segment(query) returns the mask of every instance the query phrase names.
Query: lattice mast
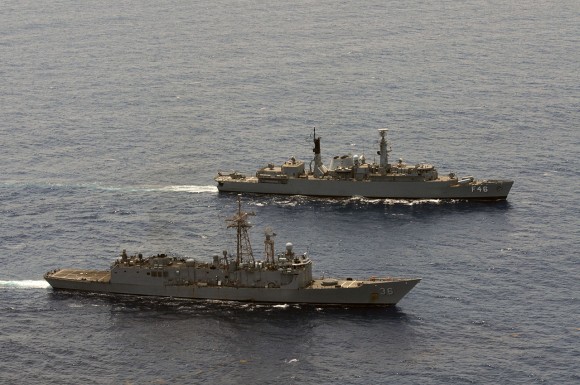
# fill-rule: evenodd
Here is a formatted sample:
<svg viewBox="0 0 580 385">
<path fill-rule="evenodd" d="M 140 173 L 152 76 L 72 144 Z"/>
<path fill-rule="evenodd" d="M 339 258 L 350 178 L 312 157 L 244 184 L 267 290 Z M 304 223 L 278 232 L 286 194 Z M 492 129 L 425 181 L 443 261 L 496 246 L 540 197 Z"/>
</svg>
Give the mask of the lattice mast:
<svg viewBox="0 0 580 385">
<path fill-rule="evenodd" d="M 236 261 L 238 264 L 247 260 L 254 265 L 255 262 L 248 233 L 248 229 L 252 227 L 248 220 L 248 216 L 252 216 L 256 214 L 252 212 L 243 212 L 241 209 L 241 197 L 238 195 L 238 211 L 236 215 L 226 220 L 228 223 L 227 228 L 236 228 L 237 237 L 236 242 L 237 247 L 236 252 Z"/>
</svg>

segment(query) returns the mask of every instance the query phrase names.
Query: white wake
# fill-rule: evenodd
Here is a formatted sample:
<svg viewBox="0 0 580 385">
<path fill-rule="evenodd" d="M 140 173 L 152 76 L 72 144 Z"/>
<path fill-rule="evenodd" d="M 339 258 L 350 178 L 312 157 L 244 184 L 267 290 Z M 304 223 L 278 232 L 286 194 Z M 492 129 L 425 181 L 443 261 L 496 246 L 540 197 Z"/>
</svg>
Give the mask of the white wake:
<svg viewBox="0 0 580 385">
<path fill-rule="evenodd" d="M 35 288 L 33 289 L 42 288 L 48 288 L 50 285 L 44 280 L 19 280 L 5 281 L 1 280 L 0 283 L 0 288 L 9 288 L 26 289 Z"/>
<path fill-rule="evenodd" d="M 212 185 L 201 186 L 195 185 L 176 185 L 174 186 L 167 186 L 158 188 L 153 190 L 160 191 L 177 192 L 200 193 L 209 193 L 218 192 L 217 187 Z"/>
</svg>

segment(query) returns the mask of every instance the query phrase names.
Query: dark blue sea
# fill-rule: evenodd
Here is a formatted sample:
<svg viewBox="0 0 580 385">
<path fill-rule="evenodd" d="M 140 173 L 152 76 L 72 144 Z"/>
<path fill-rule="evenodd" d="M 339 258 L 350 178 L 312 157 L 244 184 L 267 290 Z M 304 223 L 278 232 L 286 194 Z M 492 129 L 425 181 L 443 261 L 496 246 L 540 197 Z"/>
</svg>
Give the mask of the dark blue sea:
<svg viewBox="0 0 580 385">
<path fill-rule="evenodd" d="M 0 15 L 0 384 L 13 384 L 580 384 L 580 151 L 580 1 L 547 1 L 477 0 L 455 1 L 261 1 L 58 1 L 5 0 Z M 261 257 L 264 228 L 275 229 L 279 249 L 290 240 L 297 250 L 310 250 L 316 275 L 366 277 L 373 275 L 421 277 L 423 281 L 393 309 L 374 309 L 213 303 L 53 292 L 42 277 L 46 271 L 64 266 L 105 270 L 121 251 L 209 258 L 234 244 L 224 221 L 236 210 L 236 196 L 217 192 L 213 179 L 219 169 L 252 173 L 269 162 L 280 163 L 293 156 L 308 162 L 312 157 L 312 127 L 322 138 L 323 161 L 344 153 L 363 154 L 371 160 L 378 148 L 378 128 L 389 128 L 393 159 L 436 164 L 440 172 L 516 181 L 506 202 L 483 203 L 243 196 L 245 209 L 256 212 L 252 237 L 255 253 Z"/>
</svg>

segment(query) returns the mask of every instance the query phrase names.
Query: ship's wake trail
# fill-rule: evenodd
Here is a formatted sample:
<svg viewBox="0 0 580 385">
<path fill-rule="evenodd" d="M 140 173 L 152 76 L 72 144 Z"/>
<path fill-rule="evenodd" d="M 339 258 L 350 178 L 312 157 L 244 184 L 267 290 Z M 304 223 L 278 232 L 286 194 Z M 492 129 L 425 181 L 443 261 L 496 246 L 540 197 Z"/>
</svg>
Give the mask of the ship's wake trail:
<svg viewBox="0 0 580 385">
<path fill-rule="evenodd" d="M 0 183 L 0 186 L 16 187 L 20 186 L 37 188 L 42 189 L 42 188 L 59 189 L 80 189 L 95 190 L 131 192 L 169 192 L 204 193 L 217 193 L 218 191 L 217 187 L 213 185 L 172 185 L 168 186 L 150 185 L 121 186 L 107 185 L 103 185 L 99 183 L 82 183 L 78 184 L 58 183 L 41 183 L 37 184 L 29 183 L 11 183 L 13 184 Z"/>
<path fill-rule="evenodd" d="M 13 280 L 11 281 L 0 281 L 0 289 L 8 288 L 23 289 L 31 289 L 48 288 L 50 285 L 44 280 Z"/>
<path fill-rule="evenodd" d="M 159 191 L 176 192 L 201 193 L 209 193 L 218 192 L 217 187 L 212 185 L 201 186 L 195 185 L 177 185 L 171 186 L 161 187 L 153 190 Z"/>
<path fill-rule="evenodd" d="M 169 186 L 144 186 L 122 187 L 100 186 L 95 187 L 102 190 L 113 191 L 142 192 L 161 192 L 194 193 L 198 194 L 205 193 L 217 193 L 218 191 L 217 187 L 212 185 L 171 185 Z"/>
</svg>

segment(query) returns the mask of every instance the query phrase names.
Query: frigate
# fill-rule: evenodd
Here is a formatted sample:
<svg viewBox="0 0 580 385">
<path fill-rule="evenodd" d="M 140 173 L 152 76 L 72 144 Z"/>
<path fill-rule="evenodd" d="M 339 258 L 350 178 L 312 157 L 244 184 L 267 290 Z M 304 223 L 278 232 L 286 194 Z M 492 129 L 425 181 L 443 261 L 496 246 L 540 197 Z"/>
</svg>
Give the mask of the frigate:
<svg viewBox="0 0 580 385">
<path fill-rule="evenodd" d="M 227 220 L 227 227 L 236 229 L 236 251 L 234 255 L 226 251 L 206 261 L 159 254 L 144 258 L 142 254 L 129 256 L 124 249 L 119 258 L 114 261 L 108 270 L 90 270 L 75 268 L 57 269 L 46 273 L 44 277 L 55 290 L 66 290 L 113 294 L 168 297 L 202 300 L 239 301 L 258 303 L 365 306 L 394 306 L 419 282 L 420 278 L 371 277 L 366 279 L 321 277 L 313 279 L 312 261 L 308 253 L 296 254 L 291 243 L 286 243 L 285 251 L 276 254 L 274 240 L 276 234 L 269 230 L 265 230 L 264 257 L 261 261 L 254 258 L 248 234 L 251 225 L 248 219 L 254 213 L 242 211 L 239 197 L 237 214 Z"/>
<path fill-rule="evenodd" d="M 376 154 L 380 156 L 379 163 L 367 161 L 364 155 L 349 155 L 335 156 L 327 167 L 322 161 L 320 139 L 314 129 L 314 156 L 307 170 L 305 162 L 292 157 L 279 167 L 271 163 L 258 170 L 254 176 L 248 176 L 237 171 L 224 172 L 220 170 L 215 178 L 219 192 L 316 196 L 325 197 L 353 197 L 357 196 L 369 198 L 413 200 L 422 199 L 463 200 L 505 200 L 513 184 L 513 180 L 477 179 L 472 176 L 459 177 L 454 173 L 440 175 L 434 165 L 429 163 L 407 164 L 401 159 L 393 163 L 389 163 L 389 153 L 391 149 L 386 137 L 388 129 L 379 129 L 380 137 L 380 147 Z"/>
</svg>

